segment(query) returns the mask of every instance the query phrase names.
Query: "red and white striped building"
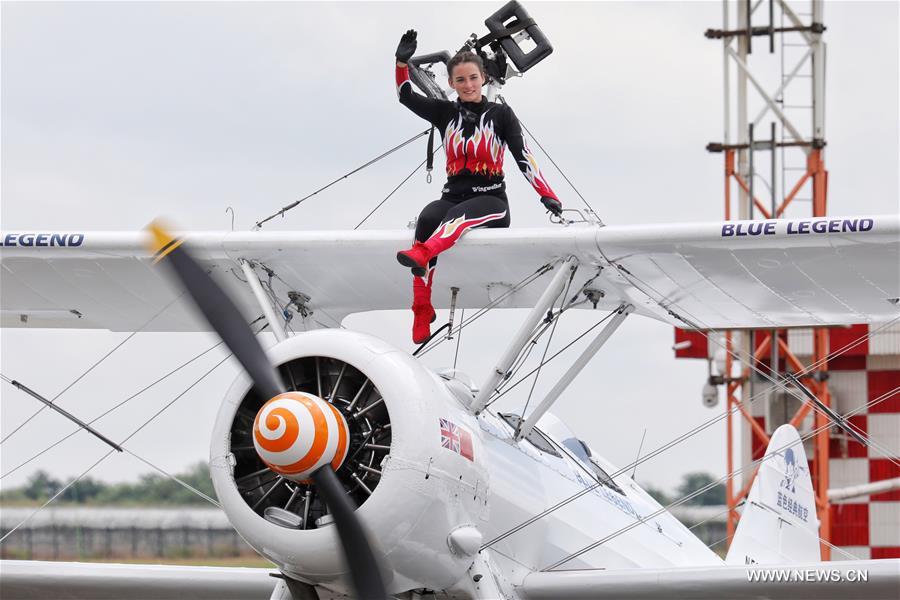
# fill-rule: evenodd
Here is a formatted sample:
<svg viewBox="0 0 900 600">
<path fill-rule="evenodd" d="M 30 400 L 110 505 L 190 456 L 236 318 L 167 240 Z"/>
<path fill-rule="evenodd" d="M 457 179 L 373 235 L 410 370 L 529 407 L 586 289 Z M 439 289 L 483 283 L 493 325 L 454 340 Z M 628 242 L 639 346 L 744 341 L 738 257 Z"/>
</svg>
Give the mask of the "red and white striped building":
<svg viewBox="0 0 900 600">
<path fill-rule="evenodd" d="M 860 410 L 849 419 L 873 444 L 868 448 L 832 427 L 830 439 L 829 489 L 838 489 L 900 477 L 900 348 L 900 326 L 889 326 L 879 330 L 876 326 L 857 325 L 847 328 L 830 329 L 830 351 L 834 353 L 860 339 L 864 340 L 828 363 L 828 387 L 834 409 L 841 415 Z M 831 542 L 858 558 L 900 558 L 900 490 L 831 502 Z M 806 364 L 813 352 L 812 331 L 800 329 L 787 331 L 788 343 L 792 351 Z M 841 552 L 833 552 L 832 559 L 846 558 Z M 811 428 L 811 417 L 802 424 L 807 430 Z M 753 411 L 754 418 L 766 417 Z M 878 402 L 867 408 L 867 403 Z"/>
<path fill-rule="evenodd" d="M 880 327 L 861 325 L 829 329 L 830 355 L 840 354 L 829 360 L 827 382 L 832 408 L 842 415 L 854 413 L 848 420 L 872 442 L 870 449 L 835 427 L 830 428 L 829 459 L 829 489 L 841 489 L 900 477 L 900 333 L 900 324 Z M 831 501 L 831 544 L 860 559 L 900 558 L 900 490 Z M 778 389 L 772 394 L 773 385 L 760 377 L 744 389 L 748 399 L 745 405 L 753 419 L 770 435 L 778 426 L 789 421 L 800 406 L 799 399 Z M 675 330 L 676 357 L 712 359 L 717 347 L 710 348 L 704 333 Z M 794 329 L 779 332 L 794 355 L 806 366 L 813 361 L 813 331 L 809 329 Z M 764 455 L 766 445 L 752 432 L 750 423 L 742 419 L 735 419 L 740 422 L 741 456 L 740 467 Z M 799 427 L 802 436 L 813 429 L 813 415 L 810 411 Z M 807 442 L 807 455 L 815 484 L 812 440 Z M 782 351 L 779 361 L 779 372 L 784 373 L 786 361 Z M 832 552 L 833 561 L 849 557 L 843 552 Z M 767 356 L 761 360 L 766 371 L 769 361 Z"/>
</svg>

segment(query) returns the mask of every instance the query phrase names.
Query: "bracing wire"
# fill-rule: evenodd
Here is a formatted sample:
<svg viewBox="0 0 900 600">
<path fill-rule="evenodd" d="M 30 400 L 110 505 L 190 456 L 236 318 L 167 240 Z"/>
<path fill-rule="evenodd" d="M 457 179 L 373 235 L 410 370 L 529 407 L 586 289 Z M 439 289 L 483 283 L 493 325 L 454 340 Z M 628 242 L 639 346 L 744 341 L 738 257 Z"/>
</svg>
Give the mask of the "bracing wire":
<svg viewBox="0 0 900 600">
<path fill-rule="evenodd" d="M 542 366 L 545 364 L 546 358 L 552 339 L 561 316 L 564 311 L 565 303 L 568 298 L 570 287 L 575 275 L 577 268 L 571 270 L 570 276 L 565 288 L 561 293 L 562 300 L 560 304 L 560 309 L 555 318 L 551 317 L 552 325 L 541 359 L 535 373 L 531 388 L 521 413 L 518 429 L 524 421 L 525 414 L 532 398 L 535 388 L 540 376 Z"/>
<path fill-rule="evenodd" d="M 540 571 L 550 571 L 623 534 L 655 517 L 700 495 L 738 474 L 742 473 L 752 467 L 758 466 L 792 446 L 796 443 L 792 441 L 774 450 L 769 451 L 762 457 L 753 461 L 731 473 L 700 488 L 670 503 L 656 511 L 598 540 L 544 568 Z M 800 438 L 802 443 L 834 425 L 830 421 L 820 427 L 813 430 Z M 854 414 L 863 408 L 870 408 L 891 397 L 893 393 L 889 392 L 880 397 L 853 411 L 847 415 Z"/>
<path fill-rule="evenodd" d="M 642 457 L 638 458 L 634 463 L 623 468 L 610 476 L 614 478 L 678 444 L 727 417 L 729 412 L 727 411 L 721 415 L 711 419 Z M 882 329 L 891 325 L 896 320 L 889 322 L 876 329 L 871 331 L 830 354 L 805 369 L 806 373 L 818 365 L 839 355 L 858 345 L 867 338 L 877 333 Z M 548 509 L 539 515 L 528 520 L 510 532 L 514 532 L 530 524 L 590 491 L 597 486 L 593 486 Z M 586 331 L 568 345 L 552 356 L 551 360 L 603 322 L 613 315 L 615 311 Z M 490 401 L 488 406 L 510 391 L 521 382 L 526 380 L 530 373 Z M 485 548 L 506 536 L 502 534 L 481 548 Z M 746 401 L 747 405 L 766 392 L 760 392 Z M 899 390 L 893 390 L 883 396 L 879 401 L 886 399 Z M 830 421 L 820 429 L 826 429 L 834 424 Z M 730 412 L 734 413 L 740 410 L 736 405 Z M 855 414 L 854 410 L 846 416 Z M 737 357 L 739 362 L 741 357 Z"/>
<path fill-rule="evenodd" d="M 357 230 L 384 204 L 417 172 L 426 164 L 427 159 L 420 163 L 380 202 L 352 229 Z"/>
<path fill-rule="evenodd" d="M 828 420 L 832 419 L 827 413 L 796 391 L 789 387 L 787 379 L 779 380 L 775 378 L 778 374 L 772 366 L 767 365 L 751 354 L 750 359 L 746 362 L 747 367 L 769 382 L 773 387 L 789 394 L 804 404 L 809 404 L 812 410 L 823 415 Z M 672 312 L 671 307 L 666 307 L 656 298 L 663 297 L 658 291 L 632 273 L 619 269 L 623 274 L 638 290 L 661 306 L 665 308 L 677 318 L 697 329 L 708 329 L 701 320 L 679 307 L 687 316 L 696 322 L 692 323 Z M 745 363 L 739 355 L 722 343 L 714 336 L 704 333 L 709 342 L 721 348 L 739 363 Z M 807 367 L 796 375 L 804 377 L 823 364 L 827 363 L 835 352 L 830 354 Z M 875 330 L 868 333 L 863 337 L 867 338 L 900 319 L 899 315 Z M 878 445 L 871 445 L 886 456 L 894 464 L 900 467 L 900 463 Z M 860 438 L 865 440 L 868 446 L 872 442 L 865 434 L 860 433 Z M 655 297 L 644 288 L 648 289 L 655 293 Z M 846 345 L 842 352 L 847 350 Z"/>
<path fill-rule="evenodd" d="M 263 224 L 279 216 L 283 217 L 286 212 L 294 208 L 306 200 L 329 188 L 339 182 L 345 179 L 382 159 L 408 145 L 414 141 L 428 134 L 432 127 L 429 128 L 417 134 L 369 161 L 332 181 L 324 186 L 282 208 L 271 215 L 256 222 L 256 229 L 261 228 Z"/>
<path fill-rule="evenodd" d="M 735 406 L 731 410 L 710 419 L 648 454 L 638 460 L 635 464 L 639 464 L 658 455 L 690 437 L 727 418 L 729 414 L 734 415 L 740 411 L 739 407 Z M 890 322 L 883 326 L 863 336 L 826 356 L 821 362 L 837 357 L 850 349 L 871 335 L 890 325 Z M 768 392 L 764 390 L 753 395 L 742 403 L 749 405 L 759 398 L 765 395 Z M 623 469 L 616 473 L 617 475 L 628 469 Z M 812 365 L 808 368 L 814 368 Z"/>
<path fill-rule="evenodd" d="M 520 531 L 526 527 L 598 488 L 603 483 L 597 482 L 560 501 L 536 515 L 490 540 L 482 546 L 481 551 Z M 736 471 L 730 475 L 727 475 L 696 491 L 667 505 L 659 511 L 643 518 L 644 522 L 667 510 L 701 494 L 731 477 L 738 474 L 770 457 L 775 455 L 791 445 L 778 449 Z M 843 416 L 847 418 L 865 409 L 873 407 L 891 397 L 896 390 L 892 390 Z M 615 536 L 625 532 L 641 522 L 636 522 L 608 536 L 592 547 L 596 547 Z M 614 479 L 646 459 L 642 458 L 610 475 L 610 479 Z M 802 437 L 801 440 L 805 440 L 815 435 L 821 430 L 831 427 L 832 423 L 828 423 Z M 576 556 L 572 555 L 563 560 L 566 561 Z M 554 565 L 543 570 L 548 570 L 559 565 Z"/>
<path fill-rule="evenodd" d="M 542 364 L 546 364 L 550 362 L 605 322 L 618 312 L 618 309 L 611 312 L 596 323 L 587 329 L 575 338 L 568 344 L 555 353 Z M 486 409 L 520 384 L 528 379 L 538 368 L 540 365 L 522 377 L 509 387 L 505 389 L 486 404 Z"/>
<path fill-rule="evenodd" d="M 457 367 L 457 363 L 459 351 L 461 343 L 462 332 L 461 329 L 458 333 L 456 346 L 454 354 L 453 369 L 455 370 Z M 460 320 L 463 321 L 465 317 L 465 309 L 461 309 Z"/>
<path fill-rule="evenodd" d="M 169 377 L 205 355 L 223 343 L 221 341 L 201 352 L 157 379 L 89 421 L 88 424 L 93 424 L 104 417 L 163 381 Z M 78 433 L 83 430 L 79 427 L 74 430 L 15 467 L 0 476 L 0 480 L 12 474 Z"/>
<path fill-rule="evenodd" d="M 589 478 L 594 479 L 598 483 L 602 483 L 599 479 L 582 464 L 582 462 L 574 457 L 569 450 L 551 438 L 548 438 L 558 450 L 564 454 L 569 456 L 573 463 L 581 469 Z M 820 541 L 830 546 L 848 558 L 852 559 L 856 559 L 857 557 L 845 550 L 832 545 L 831 543 L 814 533 L 802 530 L 809 535 L 815 537 Z M 681 502 L 685 502 L 691 498 L 701 495 L 721 484 L 721 480 L 709 484 L 689 495 L 691 497 L 683 498 Z M 725 510 L 717 512 L 716 514 L 695 524 L 687 529 L 692 530 L 714 519 L 718 518 L 732 510 L 732 507 L 727 507 Z M 661 513 L 658 511 L 653 515 L 636 519 L 635 527 L 648 521 Z M 738 506 L 744 503 L 742 499 Z M 728 479 L 727 475 L 722 479 Z"/>
<path fill-rule="evenodd" d="M 64 388 L 53 397 L 50 401 L 52 404 L 66 392 L 103 362 L 116 351 L 136 335 L 139 331 L 131 332 L 131 333 L 119 342 L 98 360 L 91 365 L 88 369 L 83 372 Z M 4 437 L 0 441 L 0 446 L 35 418 L 43 411 L 49 407 L 43 405 L 36 410 L 20 424 Z"/>
<path fill-rule="evenodd" d="M 130 440 L 213 372 L 220 366 L 233 356 L 231 352 L 205 372 L 197 379 L 151 416 L 121 441 L 119 445 L 124 448 L 124 444 Z M 67 490 L 110 456 L 116 450 L 109 450 L 88 468 L 70 481 L 39 507 L 33 511 L 0 538 L 1 543 Z M 146 460 L 138 456 L 132 450 L 124 449 L 130 454 L 165 475 L 169 476 L 181 485 L 218 507 L 218 503 L 207 495 Z M 255 332 L 259 334 L 269 325 L 265 324 Z"/>
<path fill-rule="evenodd" d="M 826 418 L 830 419 L 829 415 L 817 406 L 787 386 L 787 379 L 780 381 L 774 379 L 770 373 L 777 373 L 772 366 L 768 366 L 751 354 L 750 360 L 746 363 L 747 367 L 771 383 L 776 389 L 780 389 L 806 404 L 810 404 L 812 410 L 824 414 Z M 691 322 L 671 310 L 671 307 L 665 305 L 657 299 L 663 296 L 650 285 L 626 270 L 620 269 L 633 286 L 649 298 L 665 309 L 676 318 L 696 329 L 708 329 L 701 320 L 680 308 L 686 315 L 696 322 Z M 744 363 L 741 357 L 732 350 L 722 344 L 714 337 L 705 332 L 704 334 L 708 341 L 721 348 L 740 363 Z M 826 363 L 834 353 L 831 354 L 815 362 L 798 373 L 801 377 L 807 375 L 819 366 Z M 900 318 L 897 317 L 881 327 L 886 327 Z M 877 332 L 880 328 L 862 337 L 867 338 Z M 771 372 L 765 373 L 757 364 Z M 656 297 L 646 290 L 648 289 L 655 293 Z M 843 352 L 848 349 L 849 345 L 844 347 Z M 865 435 L 860 435 L 861 439 L 865 439 Z M 888 455 L 889 459 L 894 460 Z"/>
<path fill-rule="evenodd" d="M 740 507 L 746 502 L 743 500 L 734 507 L 728 507 L 724 510 L 718 512 L 713 515 L 694 524 L 687 529 L 692 532 L 695 529 L 708 522 L 716 520 L 727 514 L 727 513 Z M 711 547 L 716 544 L 713 544 L 707 547 Z"/>
<path fill-rule="evenodd" d="M 553 263 L 547 263 L 536 270 L 521 280 L 497 298 L 478 310 L 475 314 L 464 320 L 451 331 L 454 335 L 481 317 L 502 302 L 512 294 L 523 289 L 532 283 L 544 274 L 553 268 Z M 416 352 L 416 356 L 423 356 L 444 342 L 448 337 L 443 336 L 431 344 Z"/>
<path fill-rule="evenodd" d="M 744 504 L 747 500 L 741 500 L 734 508 L 729 507 L 687 528 L 691 531 L 706 523 L 719 518 L 731 511 L 738 508 Z M 817 536 L 819 541 L 849 558 L 856 560 L 860 558 L 842 548 L 838 547 L 821 537 Z M 725 541 L 735 536 L 732 534 L 724 537 L 706 546 L 710 549 Z M 813 535 L 810 531 L 806 533 Z"/>
<path fill-rule="evenodd" d="M 551 311 L 527 343 L 527 350 L 521 353 L 507 374 L 494 390 L 494 394 L 502 394 L 505 387 L 509 384 L 526 362 L 538 341 L 552 324 L 554 328 L 557 320 L 561 318 L 562 314 L 566 311 L 587 302 L 587 298 L 580 301 L 577 300 L 583 290 L 593 282 L 599 274 L 587 280 L 576 294 L 566 301 L 574 274 L 568 283 L 566 289 L 563 293 L 563 302 L 555 314 Z M 538 371 L 550 360 L 546 359 L 546 349 L 541 360 L 536 368 L 529 372 L 526 378 Z M 588 332 L 585 332 L 563 348 L 565 350 L 584 336 Z M 597 325 L 590 327 L 588 331 L 593 330 Z M 551 359 L 557 356 L 561 352 L 557 352 Z M 522 381 L 520 379 L 513 387 Z M 490 406 L 493 400 L 486 405 Z M 611 315 L 618 311 L 613 311 Z M 548 339 L 548 349 L 550 341 Z"/>
<path fill-rule="evenodd" d="M 833 550 L 843 555 L 848 559 L 855 560 L 861 560 L 861 558 L 843 548 L 837 546 L 825 539 L 819 536 L 817 536 L 820 543 L 824 544 Z M 708 548 L 712 549 L 721 543 L 734 537 L 735 533 L 724 537 L 709 545 Z M 811 536 L 816 535 L 811 532 L 802 529 L 800 530 Z"/>
<path fill-rule="evenodd" d="M 277 272 L 262 263 L 258 261 L 251 261 L 251 265 L 257 265 L 265 271 L 268 276 L 277 280 L 283 284 L 287 290 L 292 290 L 294 286 L 285 281 Z M 315 311 L 323 314 L 331 320 L 336 328 L 344 329 L 345 327 L 341 322 L 320 306 L 316 306 Z M 329 328 L 332 326 L 328 326 L 315 319 L 313 320 L 323 328 Z M 270 282 L 269 288 L 273 296 L 277 296 Z M 273 301 L 281 307 L 277 300 Z M 238 277 L 241 281 L 246 283 L 246 281 Z M 283 308 L 288 308 L 289 305 Z"/>
<path fill-rule="evenodd" d="M 594 485 L 571 496 L 561 501 L 549 509 L 489 542 L 488 545 L 495 543 L 507 536 L 518 531 L 550 513 L 592 491 L 598 486 Z M 732 476 L 739 474 L 770 456 L 773 456 L 785 448 L 780 448 L 765 456 L 752 462 L 731 474 L 723 477 L 685 497 L 668 504 L 663 510 L 679 505 L 723 482 Z M 885 393 L 864 405 L 848 412 L 844 417 L 848 418 L 866 409 L 871 408 L 892 397 L 900 388 L 895 389 Z M 828 423 L 812 431 L 800 439 L 806 440 L 831 427 L 833 423 Z M 610 475 L 611 480 L 617 477 L 634 465 L 630 465 Z M 657 515 L 659 511 L 645 518 L 649 519 Z M 635 465 L 643 460 L 635 461 Z"/>
<path fill-rule="evenodd" d="M 406 182 L 428 162 L 428 158 L 420 163 L 380 202 L 354 227 L 354 231 L 358 229 L 400 189 Z M 433 158 L 437 151 L 443 148 L 441 145 L 441 147 L 432 151 L 431 156 Z M 429 182 L 430 180 L 430 173 L 429 175 Z"/>
<path fill-rule="evenodd" d="M 862 429 L 848 421 L 843 424 L 853 430 L 866 441 L 865 445 L 876 450 L 885 458 L 896 467 L 900 468 L 900 461 L 895 457 L 893 452 L 874 440 L 872 437 L 867 437 L 865 432 Z"/>
<path fill-rule="evenodd" d="M 843 554 L 846 558 L 854 560 L 860 560 L 860 557 L 857 556 L 843 548 L 839 547 L 819 536 L 817 536 L 819 541 L 838 553 Z M 706 546 L 711 550 L 723 542 L 734 537 L 735 533 L 726 536 Z M 692 529 L 697 526 L 721 515 L 728 511 L 727 510 L 689 528 Z M 815 535 L 810 532 L 806 532 L 811 536 Z"/>
<path fill-rule="evenodd" d="M 695 321 L 690 322 L 673 312 L 670 306 L 666 306 L 658 300 L 662 295 L 650 285 L 635 276 L 630 272 L 620 269 L 620 273 L 630 281 L 634 287 L 663 308 L 688 325 L 697 329 L 712 329 L 705 326 L 703 322 L 679 307 L 681 311 Z M 795 374 L 799 378 L 804 377 L 829 360 L 857 346 L 873 335 L 900 320 L 900 315 L 846 345 L 836 352 L 832 352 Z M 774 373 L 774 369 L 752 355 L 749 361 L 746 361 L 748 367 L 777 387 L 789 393 L 802 402 L 807 402 L 798 393 L 788 389 L 784 383 L 773 381 L 769 374 L 763 372 L 753 363 L 757 363 L 762 367 Z M 722 345 L 715 337 L 703 332 L 708 341 L 728 352 L 738 363 L 746 363 L 738 354 Z M 641 287 L 642 285 L 655 293 L 656 297 Z M 636 285 L 635 281 L 641 284 Z"/>
<path fill-rule="evenodd" d="M 519 123 L 537 145 L 576 194 L 582 201 L 589 211 L 596 216 L 595 212 L 589 203 L 566 174 L 563 171 L 532 132 L 527 127 L 520 119 Z M 502 103 L 506 104 L 505 100 L 501 95 L 499 98 Z"/>
<path fill-rule="evenodd" d="M 520 356 L 505 378 L 494 390 L 495 398 L 486 404 L 486 407 L 491 405 L 496 399 L 505 394 L 506 387 L 524 366 L 531 353 L 538 341 L 552 324 L 554 328 L 564 312 L 581 304 L 573 298 L 568 304 L 564 304 L 555 314 L 551 312 L 543 322 L 541 326 L 528 342 L 529 346 L 526 352 Z M 521 379 L 515 382 L 509 389 L 510 391 L 520 383 L 527 379 L 533 374 L 538 373 L 537 378 L 543 366 L 579 340 L 588 332 L 594 329 L 596 324 L 581 335 L 577 336 L 574 340 L 555 353 L 550 359 L 545 358 L 554 332 L 551 330 L 551 335 L 541 359 L 538 364 Z M 534 389 L 534 384 L 529 395 L 529 401 Z M 528 401 L 524 407 L 527 409 Z M 524 409 L 522 415 L 524 419 Z"/>
<path fill-rule="evenodd" d="M 183 296 L 182 292 L 165 305 L 145 322 L 135 331 L 131 333 L 117 344 L 110 350 L 51 399 L 50 402 L 52 404 L 76 384 L 80 381 L 137 334 L 144 329 Z M 48 407 L 43 405 L 33 413 L 7 435 L 0 440 L 0 446 Z"/>
<path fill-rule="evenodd" d="M 686 440 L 737 412 L 740 409 L 736 406 L 730 410 L 710 419 L 641 457 L 610 475 L 612 479 L 659 455 Z M 583 490 L 547 509 L 541 513 L 532 517 L 482 546 L 484 549 L 538 520 L 595 489 L 596 485 Z M 847 344 L 843 347 L 831 353 L 818 362 L 824 362 L 842 354 L 893 323 L 895 319 Z M 897 393 L 900 387 L 885 393 L 880 397 L 859 408 L 852 411 L 842 416 L 845 420 L 854 414 L 883 401 Z M 613 315 L 614 311 L 570 343 L 569 346 L 598 326 Z M 528 374 L 511 387 L 492 400 L 492 404 L 528 377 Z M 744 403 L 749 404 L 766 392 L 758 392 Z M 833 424 L 829 421 L 819 429 L 825 430 Z M 550 361 L 568 347 L 567 346 L 551 357 Z M 815 368 L 812 364 L 807 370 Z"/>
<path fill-rule="evenodd" d="M 218 508 L 221 508 L 220 503 L 216 500 L 203 492 L 192 486 L 175 475 L 168 472 L 144 458 L 125 448 L 124 451 L 141 462 L 147 465 L 163 475 L 174 481 L 180 485 Z"/>
<path fill-rule="evenodd" d="M 646 461 L 659 455 L 693 436 L 725 419 L 730 415 L 734 415 L 739 412 L 740 408 L 736 406 L 731 409 L 696 426 L 692 429 L 647 454 L 625 469 L 621 469 L 616 475 L 623 473 L 633 466 L 636 466 Z M 831 358 L 835 357 L 847 351 L 849 347 L 857 345 L 854 342 L 832 353 Z M 746 400 L 743 404 L 750 404 L 767 392 L 761 391 Z M 868 336 L 861 336 L 864 338 Z"/>
<path fill-rule="evenodd" d="M 114 450 L 109 450 L 99 459 L 79 475 L 62 487 L 51 497 L 28 515 L 21 521 L 3 535 L 0 539 L 0 545 L 11 535 L 17 530 L 29 521 L 42 510 L 60 496 L 68 489 L 116 451 Z"/>
<path fill-rule="evenodd" d="M 580 293 L 575 294 L 572 298 L 567 301 L 569 288 L 574 277 L 574 272 L 567 285 L 566 289 L 563 293 L 563 302 L 556 313 L 550 312 L 537 329 L 526 344 L 527 350 L 521 352 L 506 376 L 495 389 L 495 393 L 499 395 L 524 365 L 539 340 L 551 325 L 555 326 L 556 321 L 561 318 L 562 313 L 581 304 L 588 300 L 576 301 Z M 526 378 L 540 369 L 545 364 L 546 350 L 540 364 L 526 376 Z M 583 284 L 582 290 L 586 288 L 596 277 L 596 275 Z"/>
<path fill-rule="evenodd" d="M 509 370 L 509 374 L 496 386 L 495 393 L 499 393 L 518 373 L 530 357 L 537 343 L 555 320 L 555 318 L 551 321 L 544 320 L 532 335 L 528 342 L 526 343 L 525 350 L 521 352 Z"/>
<path fill-rule="evenodd" d="M 0 544 L 13 533 L 51 503 L 69 488 L 76 483 L 102 462 L 115 452 L 115 450 L 109 450 L 87 469 L 70 481 L 39 507 L 32 512 L 16 525 L 4 534 L 0 539 Z M 153 415 L 119 443 L 122 446 L 148 425 L 179 399 L 209 375 L 217 368 L 231 357 L 231 352 L 228 355 L 209 369 L 199 378 Z"/>
</svg>

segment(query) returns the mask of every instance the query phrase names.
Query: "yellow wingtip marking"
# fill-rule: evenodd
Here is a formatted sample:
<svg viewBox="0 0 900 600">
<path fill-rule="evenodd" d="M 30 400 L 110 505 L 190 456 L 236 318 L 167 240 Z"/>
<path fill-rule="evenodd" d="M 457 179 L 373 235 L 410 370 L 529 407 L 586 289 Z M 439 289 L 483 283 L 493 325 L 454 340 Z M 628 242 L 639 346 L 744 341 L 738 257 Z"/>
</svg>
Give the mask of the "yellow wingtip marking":
<svg viewBox="0 0 900 600">
<path fill-rule="evenodd" d="M 147 228 L 152 236 L 148 243 L 150 249 L 154 256 L 154 265 L 183 243 L 183 240 L 174 237 L 162 221 L 156 220 L 149 224 Z"/>
</svg>

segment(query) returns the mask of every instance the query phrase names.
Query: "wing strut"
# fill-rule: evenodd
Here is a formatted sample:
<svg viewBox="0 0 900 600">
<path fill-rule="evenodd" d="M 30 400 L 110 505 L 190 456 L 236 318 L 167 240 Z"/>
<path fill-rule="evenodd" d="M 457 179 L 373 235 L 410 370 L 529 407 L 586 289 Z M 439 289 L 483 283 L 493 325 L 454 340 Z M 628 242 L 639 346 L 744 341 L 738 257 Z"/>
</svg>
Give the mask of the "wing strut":
<svg viewBox="0 0 900 600">
<path fill-rule="evenodd" d="M 252 266 L 248 260 L 244 259 L 240 259 L 239 261 L 256 300 L 263 312 L 276 339 L 279 343 L 283 341 L 287 338 L 283 319 L 278 319 L 272 306 L 268 299 Z"/>
<path fill-rule="evenodd" d="M 601 330 L 590 344 L 574 362 L 549 392 L 542 402 L 532 412 L 521 426 L 516 436 L 517 441 L 524 439 L 531 431 L 536 423 L 553 404 L 612 335 L 630 313 L 634 310 L 634 306 L 630 304 L 623 304 L 607 325 Z"/>
<path fill-rule="evenodd" d="M 472 405 L 473 412 L 477 415 L 483 411 L 489 398 L 496 388 L 507 376 L 514 362 L 530 339 L 536 327 L 549 309 L 563 291 L 566 281 L 577 267 L 578 261 L 574 256 L 568 256 L 560 266 L 553 278 L 504 352 L 502 356 L 482 386 Z"/>
</svg>

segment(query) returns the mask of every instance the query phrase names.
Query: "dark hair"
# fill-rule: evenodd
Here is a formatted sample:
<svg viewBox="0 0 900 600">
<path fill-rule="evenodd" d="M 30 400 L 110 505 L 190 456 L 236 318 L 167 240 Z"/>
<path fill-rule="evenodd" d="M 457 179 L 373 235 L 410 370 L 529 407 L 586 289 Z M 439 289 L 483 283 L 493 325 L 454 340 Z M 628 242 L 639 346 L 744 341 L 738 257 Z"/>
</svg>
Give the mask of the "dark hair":
<svg viewBox="0 0 900 600">
<path fill-rule="evenodd" d="M 457 53 L 447 64 L 448 77 L 452 77 L 453 68 L 463 63 L 471 63 L 476 64 L 483 75 L 485 74 L 485 70 L 483 62 L 480 56 L 468 50 L 464 50 Z"/>
</svg>

